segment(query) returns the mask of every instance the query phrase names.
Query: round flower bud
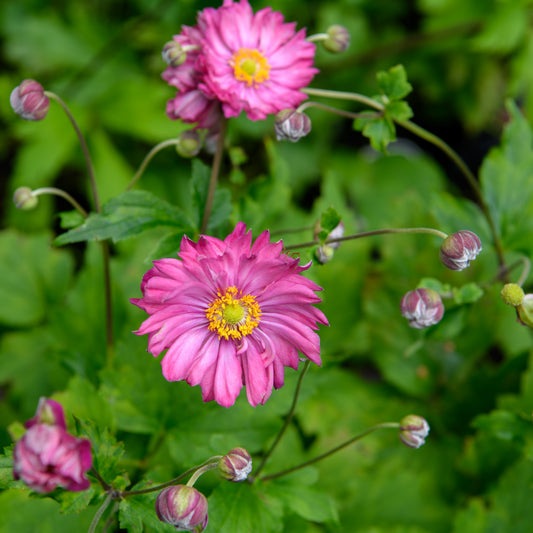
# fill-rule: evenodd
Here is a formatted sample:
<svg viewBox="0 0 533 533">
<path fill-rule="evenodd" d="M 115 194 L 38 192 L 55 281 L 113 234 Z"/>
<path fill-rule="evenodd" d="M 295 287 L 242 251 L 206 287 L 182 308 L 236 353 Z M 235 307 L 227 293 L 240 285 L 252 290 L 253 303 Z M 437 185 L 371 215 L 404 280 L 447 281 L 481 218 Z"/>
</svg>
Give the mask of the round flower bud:
<svg viewBox="0 0 533 533">
<path fill-rule="evenodd" d="M 463 230 L 449 235 L 442 243 L 440 250 L 440 258 L 442 263 L 448 268 L 452 270 L 459 271 L 468 267 L 471 260 L 474 260 L 482 249 L 481 241 L 477 235 L 472 232 L 467 230 Z"/>
<path fill-rule="evenodd" d="M 15 190 L 13 197 L 13 201 L 18 209 L 25 210 L 32 210 L 37 206 L 38 202 L 38 197 L 34 196 L 31 188 L 27 187 L 20 187 Z"/>
<path fill-rule="evenodd" d="M 177 67 L 183 64 L 187 60 L 187 55 L 180 44 L 176 41 L 169 41 L 163 46 L 162 53 L 162 58 L 169 66 L 173 67 Z"/>
<path fill-rule="evenodd" d="M 340 53 L 345 51 L 348 47 L 350 43 L 350 35 L 348 31 L 344 26 L 338 25 L 333 25 L 326 31 L 329 36 L 323 43 L 324 48 L 330 52 L 335 53 Z"/>
<path fill-rule="evenodd" d="M 247 450 L 241 447 L 238 447 L 233 449 L 220 459 L 218 463 L 218 468 L 219 472 L 224 479 L 234 482 L 239 482 L 245 480 L 252 471 L 252 460 L 250 455 Z"/>
<path fill-rule="evenodd" d="M 503 300 L 507 305 L 511 305 L 515 307 L 519 306 L 522 302 L 524 300 L 525 294 L 523 290 L 519 285 L 513 283 L 505 284 L 501 291 L 501 295 Z"/>
<path fill-rule="evenodd" d="M 311 130 L 311 119 L 305 114 L 292 109 L 286 109 L 281 111 L 276 115 L 275 122 L 275 132 L 277 140 L 288 140 L 292 142 L 296 142 L 301 138 L 307 135 Z"/>
<path fill-rule="evenodd" d="M 49 109 L 49 99 L 44 93 L 43 87 L 36 81 L 28 78 L 12 91 L 10 97 L 10 103 L 14 111 L 24 119 L 36 121 L 44 119 Z"/>
<path fill-rule="evenodd" d="M 533 294 L 526 294 L 523 299 L 520 305 L 516 306 L 517 314 L 517 318 L 520 323 L 525 326 L 529 327 L 533 329 Z"/>
<path fill-rule="evenodd" d="M 315 257 L 317 261 L 321 264 L 325 264 L 329 262 L 333 257 L 334 253 L 334 249 L 331 245 L 323 244 L 316 249 L 315 253 Z M 337 244 L 336 242 L 332 244 Z"/>
<path fill-rule="evenodd" d="M 430 429 L 429 425 L 425 419 L 417 415 L 408 415 L 401 420 L 400 424 L 399 439 L 407 446 L 413 448 L 420 448 L 424 443 Z"/>
<path fill-rule="evenodd" d="M 208 521 L 208 502 L 204 495 L 194 488 L 184 485 L 179 485 L 166 488 L 159 493 L 157 497 L 155 506 L 157 515 L 160 521 L 173 525 L 179 531 L 189 531 L 200 532 L 204 530 Z"/>
<path fill-rule="evenodd" d="M 401 314 L 409 320 L 409 325 L 414 328 L 421 329 L 428 327 L 437 323 L 441 320 L 444 313 L 444 307 L 440 295 L 434 290 L 427 288 L 420 288 L 406 293 L 403 297 L 400 304 Z"/>
<path fill-rule="evenodd" d="M 176 150 L 180 156 L 184 157 L 189 158 L 196 156 L 200 151 L 202 145 L 200 135 L 196 131 L 192 130 L 188 130 L 180 134 L 178 138 L 178 143 L 176 146 Z"/>
</svg>

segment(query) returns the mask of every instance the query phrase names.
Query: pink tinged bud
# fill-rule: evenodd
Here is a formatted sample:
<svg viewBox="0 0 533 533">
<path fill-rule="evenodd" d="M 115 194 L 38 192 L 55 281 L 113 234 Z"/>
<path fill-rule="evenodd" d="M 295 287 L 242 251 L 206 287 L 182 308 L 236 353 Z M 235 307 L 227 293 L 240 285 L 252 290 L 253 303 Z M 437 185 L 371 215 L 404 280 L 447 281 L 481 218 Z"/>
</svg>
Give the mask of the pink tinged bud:
<svg viewBox="0 0 533 533">
<path fill-rule="evenodd" d="M 475 259 L 482 249 L 481 241 L 477 235 L 472 232 L 467 230 L 463 230 L 449 235 L 443 242 L 440 249 L 440 258 L 442 263 L 448 268 L 452 270 L 459 271 L 468 267 L 471 260 Z"/>
<path fill-rule="evenodd" d="M 57 426 L 65 430 L 66 430 L 66 425 L 64 413 L 62 406 L 57 402 L 53 400 L 42 397 L 40 397 L 36 413 L 34 417 L 25 423 L 25 427 L 28 429 L 37 424 L 45 424 L 53 426 Z"/>
<path fill-rule="evenodd" d="M 349 47 L 350 41 L 350 35 L 348 31 L 344 26 L 338 25 L 333 25 L 326 31 L 329 37 L 323 41 L 324 48 L 330 52 L 335 53 L 340 53 L 345 51 Z"/>
<path fill-rule="evenodd" d="M 208 505 L 207 500 L 204 495 L 194 488 L 185 485 L 170 486 L 160 492 L 156 501 L 156 512 L 159 519 L 163 522 L 173 525 L 179 531 L 191 531 L 200 532 L 204 530 L 208 521 Z"/>
<path fill-rule="evenodd" d="M 281 111 L 276 115 L 275 122 L 275 132 L 277 140 L 288 140 L 292 142 L 296 142 L 301 138 L 307 135 L 311 130 L 311 119 L 305 114 L 292 109 L 286 109 Z"/>
<path fill-rule="evenodd" d="M 80 491 L 88 489 L 91 484 L 84 474 L 92 467 L 91 444 L 89 440 L 77 438 L 69 434 L 60 426 L 37 423 L 31 427 L 15 445 L 13 471 L 15 479 L 20 479 L 33 490 L 40 493 L 48 493 L 60 486 L 69 491 Z"/>
<path fill-rule="evenodd" d="M 162 57 L 165 62 L 168 65 L 172 67 L 177 67 L 183 64 L 187 60 L 187 55 L 182 46 L 176 41 L 168 41 L 164 46 L 162 50 Z"/>
<path fill-rule="evenodd" d="M 13 197 L 13 201 L 18 209 L 25 210 L 32 210 L 37 206 L 38 202 L 38 198 L 34 195 L 32 190 L 28 187 L 20 187 L 15 190 Z"/>
<path fill-rule="evenodd" d="M 425 443 L 425 439 L 428 435 L 430 429 L 429 425 L 425 419 L 417 415 L 408 415 L 401 420 L 400 424 L 399 439 L 407 446 L 413 448 L 419 448 Z"/>
<path fill-rule="evenodd" d="M 10 99 L 10 103 L 14 111 L 24 119 L 36 121 L 44 119 L 49 109 L 49 99 L 44 93 L 43 87 L 36 80 L 28 79 L 23 82 L 11 92 Z"/>
<path fill-rule="evenodd" d="M 409 325 L 414 328 L 418 329 L 422 329 L 438 323 L 442 319 L 444 312 L 444 307 L 440 295 L 434 290 L 427 288 L 420 288 L 406 293 L 402 299 L 400 305 L 401 314 L 409 320 Z"/>
<path fill-rule="evenodd" d="M 223 478 L 229 481 L 236 482 L 244 481 L 252 471 L 252 459 L 247 450 L 241 447 L 238 447 L 233 449 L 220 459 L 218 463 L 218 469 Z"/>
</svg>

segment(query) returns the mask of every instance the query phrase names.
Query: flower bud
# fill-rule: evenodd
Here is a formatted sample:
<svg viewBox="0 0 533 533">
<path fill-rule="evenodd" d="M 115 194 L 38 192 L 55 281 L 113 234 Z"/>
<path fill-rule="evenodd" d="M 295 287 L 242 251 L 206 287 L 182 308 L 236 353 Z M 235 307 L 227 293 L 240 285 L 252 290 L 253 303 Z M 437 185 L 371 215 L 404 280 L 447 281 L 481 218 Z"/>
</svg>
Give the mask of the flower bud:
<svg viewBox="0 0 533 533">
<path fill-rule="evenodd" d="M 503 300 L 507 305 L 511 305 L 515 307 L 519 306 L 522 302 L 524 300 L 525 294 L 523 290 L 519 285 L 513 283 L 505 284 L 501 291 L 501 295 Z"/>
<path fill-rule="evenodd" d="M 51 425 L 43 423 L 34 423 L 16 444 L 13 453 L 13 473 L 16 480 L 20 479 L 33 490 L 40 493 L 48 493 L 61 486 L 68 491 L 80 491 L 88 489 L 91 484 L 84 473 L 92 467 L 91 444 L 89 440 L 77 438 L 71 435 L 59 425 Z"/>
<path fill-rule="evenodd" d="M 178 138 L 178 143 L 176 146 L 176 150 L 181 157 L 190 158 L 196 156 L 200 152 L 201 146 L 201 140 L 200 136 L 196 131 L 192 130 L 188 130 L 180 134 Z"/>
<path fill-rule="evenodd" d="M 173 67 L 177 67 L 183 64 L 187 60 L 187 55 L 182 46 L 176 41 L 169 41 L 163 46 L 162 53 L 162 58 L 169 66 Z"/>
<path fill-rule="evenodd" d="M 229 481 L 238 482 L 245 480 L 252 470 L 252 459 L 247 450 L 241 447 L 238 447 L 233 449 L 220 459 L 218 463 L 218 469 L 223 478 Z"/>
<path fill-rule="evenodd" d="M 315 257 L 317 261 L 321 264 L 325 264 L 329 262 L 333 258 L 334 254 L 334 248 L 330 245 L 324 244 L 320 246 L 315 250 Z"/>
<path fill-rule="evenodd" d="M 330 52 L 335 53 L 340 53 L 345 51 L 348 47 L 350 43 L 350 35 L 348 31 L 344 26 L 338 25 L 333 25 L 326 31 L 329 36 L 323 43 L 324 48 Z"/>
<path fill-rule="evenodd" d="M 442 243 L 440 250 L 440 258 L 442 263 L 448 268 L 452 270 L 459 271 L 468 267 L 471 260 L 474 260 L 482 249 L 481 241 L 477 235 L 472 232 L 467 230 L 463 230 L 449 235 Z"/>
<path fill-rule="evenodd" d="M 34 417 L 25 423 L 25 427 L 28 429 L 37 424 L 44 424 L 61 427 L 62 429 L 66 430 L 66 423 L 63 408 L 59 403 L 53 400 L 42 397 L 40 397 L 36 413 Z"/>
<path fill-rule="evenodd" d="M 44 119 L 49 109 L 49 99 L 44 93 L 43 87 L 36 81 L 28 78 L 12 91 L 10 97 L 10 103 L 14 111 L 24 119 L 36 121 Z"/>
<path fill-rule="evenodd" d="M 430 429 L 429 425 L 425 419 L 417 415 L 408 415 L 401 420 L 400 424 L 399 439 L 407 446 L 413 448 L 420 448 L 424 443 Z"/>
<path fill-rule="evenodd" d="M 311 121 L 307 115 L 292 109 L 286 109 L 281 111 L 276 115 L 275 122 L 275 131 L 277 140 L 288 140 L 292 142 L 296 142 L 301 138 L 307 135 L 311 130 Z"/>
<path fill-rule="evenodd" d="M 25 210 L 32 210 L 37 206 L 38 202 L 38 198 L 33 193 L 32 189 L 28 187 L 20 187 L 15 190 L 13 197 L 13 201 L 18 209 Z"/>
<path fill-rule="evenodd" d="M 427 288 L 420 288 L 406 293 L 403 297 L 400 304 L 401 315 L 409 320 L 409 325 L 414 328 L 421 329 L 428 327 L 437 323 L 441 320 L 444 313 L 444 307 L 440 295 L 434 290 Z"/>
<path fill-rule="evenodd" d="M 208 502 L 204 495 L 194 488 L 185 485 L 170 486 L 160 492 L 157 498 L 155 507 L 158 518 L 163 522 L 173 525 L 179 531 L 191 531 L 200 532 L 204 530 L 208 521 Z"/>
<path fill-rule="evenodd" d="M 525 326 L 529 327 L 533 329 L 533 294 L 526 294 L 523 299 L 521 303 L 516 307 L 517 313 L 517 318 L 520 323 Z"/>
</svg>

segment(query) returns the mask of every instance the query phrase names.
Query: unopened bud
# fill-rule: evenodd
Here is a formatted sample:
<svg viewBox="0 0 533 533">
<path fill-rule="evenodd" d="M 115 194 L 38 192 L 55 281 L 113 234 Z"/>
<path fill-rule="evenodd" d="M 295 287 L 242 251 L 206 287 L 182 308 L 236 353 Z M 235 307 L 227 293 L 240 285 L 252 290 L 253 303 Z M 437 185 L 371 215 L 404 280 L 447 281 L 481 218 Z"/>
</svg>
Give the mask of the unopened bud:
<svg viewBox="0 0 533 533">
<path fill-rule="evenodd" d="M 229 481 L 238 482 L 245 480 L 252 471 L 252 459 L 247 450 L 241 447 L 238 447 L 233 449 L 220 459 L 218 463 L 218 469 L 223 478 Z"/>
<path fill-rule="evenodd" d="M 533 294 L 526 294 L 523 299 L 520 305 L 516 307 L 517 313 L 517 318 L 519 322 L 523 325 L 533 329 Z"/>
<path fill-rule="evenodd" d="M 481 241 L 475 233 L 467 230 L 463 230 L 449 235 L 442 243 L 440 250 L 440 258 L 442 263 L 448 268 L 452 270 L 459 271 L 468 267 L 471 260 L 474 260 L 482 249 Z"/>
<path fill-rule="evenodd" d="M 413 448 L 419 448 L 425 443 L 425 439 L 428 435 L 430 429 L 429 425 L 425 419 L 417 415 L 408 415 L 401 420 L 400 424 L 399 439 L 407 446 Z"/>
<path fill-rule="evenodd" d="M 311 130 L 311 119 L 305 114 L 292 109 L 286 109 L 281 111 L 276 115 L 275 122 L 275 132 L 277 140 L 288 140 L 292 142 L 296 142 L 301 138 L 307 135 Z"/>
<path fill-rule="evenodd" d="M 331 245 L 323 244 L 316 249 L 315 253 L 315 257 L 317 261 L 321 264 L 325 264 L 329 262 L 333 258 L 334 254 L 334 249 Z"/>
<path fill-rule="evenodd" d="M 160 521 L 173 525 L 179 531 L 189 531 L 200 532 L 204 530 L 208 521 L 208 502 L 204 495 L 194 488 L 185 485 L 170 486 L 161 491 L 157 497 L 155 506 L 157 515 Z"/>
<path fill-rule="evenodd" d="M 415 290 L 407 292 L 403 297 L 400 304 L 401 315 L 409 320 L 409 325 L 414 328 L 418 329 L 422 329 L 438 323 L 441 320 L 444 313 L 444 307 L 440 295 L 434 290 L 427 288 L 420 288 Z"/>
<path fill-rule="evenodd" d="M 196 156 L 200 151 L 202 145 L 200 135 L 196 131 L 192 130 L 188 130 L 180 134 L 178 138 L 178 143 L 176 146 L 176 150 L 180 156 L 184 157 L 189 158 Z"/>
<path fill-rule="evenodd" d="M 182 46 L 176 41 L 169 41 L 163 46 L 162 53 L 162 58 L 169 66 L 173 67 L 177 67 L 183 64 L 187 60 L 187 55 Z"/>
<path fill-rule="evenodd" d="M 49 109 L 49 98 L 44 94 L 44 90 L 40 83 L 31 79 L 27 79 L 12 91 L 10 97 L 10 103 L 14 111 L 25 120 L 31 120 L 36 121 L 44 119 Z"/>
<path fill-rule="evenodd" d="M 18 209 L 25 210 L 31 210 L 35 208 L 38 203 L 38 198 L 33 193 L 32 189 L 28 187 L 20 187 L 15 190 L 13 197 L 13 201 Z"/>
<path fill-rule="evenodd" d="M 513 283 L 505 284 L 501 291 L 501 295 L 503 300 L 507 305 L 511 305 L 515 307 L 519 306 L 522 302 L 524 300 L 525 294 L 523 290 L 519 285 Z"/>
<path fill-rule="evenodd" d="M 323 45 L 329 52 L 336 53 L 340 53 L 345 51 L 348 47 L 350 43 L 350 35 L 348 31 L 344 26 L 338 25 L 333 25 L 326 31 L 329 37 L 323 41 Z"/>
<path fill-rule="evenodd" d="M 63 408 L 58 402 L 44 397 L 40 397 L 36 413 L 34 417 L 25 423 L 25 427 L 29 429 L 36 424 L 43 424 L 60 427 L 65 430 L 67 429 Z"/>
</svg>

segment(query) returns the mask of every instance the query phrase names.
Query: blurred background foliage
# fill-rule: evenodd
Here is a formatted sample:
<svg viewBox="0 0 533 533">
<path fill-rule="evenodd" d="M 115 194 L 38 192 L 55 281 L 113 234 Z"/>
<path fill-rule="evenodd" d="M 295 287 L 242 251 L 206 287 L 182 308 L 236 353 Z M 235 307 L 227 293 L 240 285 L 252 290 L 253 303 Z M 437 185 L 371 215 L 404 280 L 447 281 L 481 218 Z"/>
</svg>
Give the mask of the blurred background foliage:
<svg viewBox="0 0 533 533">
<path fill-rule="evenodd" d="M 432 226 L 448 232 L 469 228 L 481 237 L 485 251 L 466 272 L 447 272 L 438 261 L 439 240 L 427 235 L 382 236 L 343 244 L 330 264 L 312 267 L 310 274 L 324 289 L 322 306 L 332 325 L 321 330 L 323 367 L 310 369 L 295 421 L 268 469 L 272 473 L 319 454 L 377 422 L 399 420 L 411 411 L 426 417 L 432 428 L 427 445 L 417 451 L 401 447 L 395 434 L 376 433 L 291 480 L 283 478 L 264 489 L 277 505 L 246 511 L 234 523 L 223 513 L 233 490 L 204 475 L 199 485 L 210 497 L 212 531 L 340 531 L 364 533 L 523 533 L 531 531 L 533 486 L 533 377 L 531 332 L 516 323 L 514 312 L 500 301 L 495 254 L 488 226 L 458 170 L 438 150 L 400 129 L 388 156 L 377 154 L 347 120 L 311 108 L 312 133 L 297 144 L 274 142 L 273 119 L 252 123 L 242 116 L 230 123 L 230 156 L 224 159 L 221 186 L 231 193 L 232 209 L 214 232 L 222 238 L 239 219 L 253 228 L 254 236 L 267 227 L 288 244 L 310 240 L 311 231 L 283 232 L 312 224 L 331 204 L 342 216 L 348 233 L 388 227 Z M 198 389 L 163 381 L 158 362 L 145 352 L 146 340 L 132 336 L 144 314 L 129 304 L 151 259 L 176 252 L 180 238 L 161 227 L 112 245 L 116 349 L 115 369 L 104 369 L 105 340 L 101 298 L 101 258 L 94 242 L 55 248 L 50 242 L 62 231 L 57 213 L 71 208 L 61 199 L 42 197 L 35 211 L 16 211 L 10 199 L 17 186 L 65 188 L 89 209 L 92 202 L 81 152 L 67 119 L 56 104 L 42 123 L 22 122 L 9 107 L 9 92 L 25 78 L 34 78 L 67 101 L 87 138 L 103 203 L 122 192 L 151 146 L 186 129 L 165 117 L 164 108 L 173 91 L 161 79 L 161 47 L 184 24 L 194 24 L 197 11 L 214 4 L 190 0 L 67 1 L 9 0 L 0 4 L 0 154 L 2 231 L 0 235 L 0 435 L 3 446 L 11 443 L 7 425 L 32 417 L 39 396 L 55 394 L 76 417 L 93 421 L 125 446 L 121 466 L 134 484 L 144 478 L 162 482 L 208 457 L 240 444 L 259 457 L 275 434 L 291 402 L 297 374 L 289 370 L 286 385 L 263 407 L 252 409 L 242 397 L 232 409 L 202 403 Z M 529 0 L 277 0 L 251 2 L 255 10 L 268 5 L 315 34 L 338 22 L 351 31 L 351 48 L 336 57 L 319 48 L 316 62 L 321 71 L 311 86 L 375 95 L 377 72 L 402 63 L 415 90 L 407 97 L 417 123 L 447 141 L 480 177 L 484 193 L 497 222 L 508 263 L 533 254 L 533 162 L 530 126 L 533 115 L 533 2 Z M 444 321 L 426 331 L 412 330 L 398 314 L 401 295 L 422 283 L 460 288 L 472 282 L 480 283 L 484 293 L 479 301 L 447 301 Z M 92 510 L 61 517 L 50 499 L 29 499 L 26 490 L 0 494 L 0 522 L 7 531 L 25 531 L 39 519 L 43 531 L 87 529 Z M 145 190 L 191 213 L 191 163 L 170 149 L 157 155 L 136 188 Z M 136 531 L 130 511 L 122 510 L 121 527 Z M 63 502 L 63 511 L 82 509 L 71 502 Z M 520 111 L 504 105 L 511 98 Z M 123 472 L 109 465 L 109 476 Z M 144 510 L 141 500 L 130 508 Z"/>
</svg>

